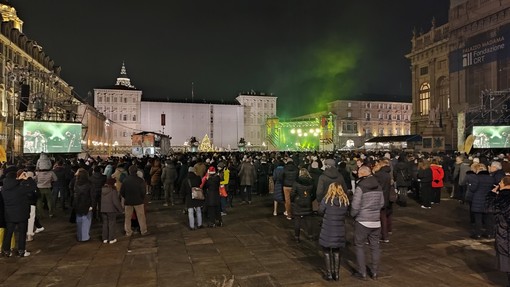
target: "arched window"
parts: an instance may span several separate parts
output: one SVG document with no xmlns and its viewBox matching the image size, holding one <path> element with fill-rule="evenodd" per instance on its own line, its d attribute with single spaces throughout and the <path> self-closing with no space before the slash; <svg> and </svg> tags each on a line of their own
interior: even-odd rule
<svg viewBox="0 0 510 287">
<path fill-rule="evenodd" d="M 438 89 L 439 103 L 440 111 L 446 111 L 450 109 L 450 101 L 449 86 L 449 82 L 447 77 L 441 77 L 438 81 Z"/>
<path fill-rule="evenodd" d="M 420 88 L 419 93 L 419 107 L 420 115 L 428 115 L 430 108 L 430 84 L 428 83 L 423 83 Z"/>
</svg>

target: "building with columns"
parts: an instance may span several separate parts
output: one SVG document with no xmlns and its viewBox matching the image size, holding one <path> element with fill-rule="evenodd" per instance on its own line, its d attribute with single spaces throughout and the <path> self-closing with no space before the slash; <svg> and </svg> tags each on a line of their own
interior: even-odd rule
<svg viewBox="0 0 510 287">
<path fill-rule="evenodd" d="M 469 0 L 451 0 L 448 23 L 437 27 L 433 19 L 430 31 L 421 34 L 413 33 L 411 51 L 406 56 L 411 62 L 413 104 L 412 132 L 421 134 L 424 140 L 423 145 L 424 149 L 437 150 L 454 150 L 465 151 L 465 138 L 473 132 L 473 127 L 480 125 L 508 125 L 510 117 L 510 76 L 510 0 L 493 1 Z"/>
</svg>

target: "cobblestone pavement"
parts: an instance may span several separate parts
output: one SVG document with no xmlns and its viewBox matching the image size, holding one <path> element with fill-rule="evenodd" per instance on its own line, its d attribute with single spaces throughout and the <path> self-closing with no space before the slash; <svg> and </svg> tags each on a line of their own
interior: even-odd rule
<svg viewBox="0 0 510 287">
<path fill-rule="evenodd" d="M 383 286 L 506 286 L 506 276 L 495 269 L 495 258 L 492 240 L 475 241 L 469 238 L 468 208 L 454 200 L 445 199 L 430 210 L 421 209 L 417 203 L 411 201 L 407 208 L 396 207 L 394 213 L 394 227 L 390 242 L 382 244 L 382 256 L 379 280 L 360 281 L 350 276 L 355 264 L 353 247 L 350 243 L 342 254 L 341 282 L 327 282 L 322 279 L 323 262 L 317 241 L 310 241 L 304 236 L 300 244 L 293 241 L 292 222 L 285 219 L 284 215 L 272 216 L 272 197 L 255 197 L 252 205 L 235 205 L 224 218 L 224 227 L 200 229 L 192 232 L 186 226 L 187 216 L 182 213 L 182 205 L 163 207 L 162 202 L 154 202 L 149 205 L 148 220 L 150 234 L 145 236 L 135 235 L 129 238 L 121 235 L 122 222 L 120 217 L 118 224 L 119 241 L 114 244 L 103 244 L 100 237 L 100 223 L 93 224 L 91 241 L 79 244 L 75 239 L 75 226 L 67 221 L 68 216 L 61 211 L 54 219 L 42 218 L 46 230 L 36 235 L 34 241 L 28 243 L 27 249 L 33 253 L 27 258 L 0 258 L 0 286 L 219 286 Z M 348 239 L 352 244 L 352 220 L 348 220 Z M 318 232 L 318 224 L 313 224 L 314 230 Z"/>
</svg>

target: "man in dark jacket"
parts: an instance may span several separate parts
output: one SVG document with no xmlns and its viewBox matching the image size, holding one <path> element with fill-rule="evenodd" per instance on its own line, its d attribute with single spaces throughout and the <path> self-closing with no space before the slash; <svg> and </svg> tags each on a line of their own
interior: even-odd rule
<svg viewBox="0 0 510 287">
<path fill-rule="evenodd" d="M 398 161 L 393 170 L 393 178 L 395 183 L 398 190 L 398 194 L 397 203 L 398 204 L 403 207 L 407 206 L 407 193 L 411 185 L 412 174 L 411 167 L 410 163 L 408 162 L 405 154 L 401 154 L 398 159 Z"/>
<path fill-rule="evenodd" d="M 180 187 L 180 193 L 184 195 L 187 211 L 189 222 L 189 226 L 190 230 L 194 230 L 202 227 L 202 207 L 204 204 L 204 200 L 194 199 L 192 197 L 192 187 L 199 187 L 201 183 L 201 178 L 195 174 L 194 167 L 190 166 L 188 169 L 188 174 L 184 179 Z M 195 218 L 196 220 L 196 226 L 195 223 Z"/>
<path fill-rule="evenodd" d="M 380 211 L 384 204 L 384 198 L 382 189 L 375 177 L 371 175 L 370 167 L 363 166 L 358 169 L 358 180 L 353 197 L 351 208 L 351 215 L 355 220 L 354 240 L 356 255 L 358 266 L 358 271 L 353 275 L 359 279 L 366 280 L 367 276 L 366 269 L 365 253 L 364 250 L 365 244 L 368 240 L 370 247 L 372 259 L 372 265 L 370 269 L 372 278 L 377 280 L 377 274 L 380 257 L 380 252 L 379 245 L 381 224 L 380 219 Z"/>
<path fill-rule="evenodd" d="M 147 235 L 147 229 L 144 206 L 144 201 L 146 188 L 146 184 L 144 180 L 136 175 L 138 169 L 136 165 L 133 165 L 128 168 L 129 174 L 125 179 L 121 187 L 120 192 L 123 199 L 123 203 L 125 211 L 125 220 L 124 225 L 126 233 L 126 236 L 131 236 L 133 232 L 131 226 L 131 218 L 134 209 L 136 212 L 137 218 L 140 228 L 141 235 Z"/>
<path fill-rule="evenodd" d="M 335 160 L 333 159 L 327 159 L 324 161 L 325 169 L 321 176 L 319 177 L 316 194 L 317 200 L 320 203 L 326 194 L 330 184 L 334 182 L 339 183 L 342 187 L 345 193 L 347 193 L 348 189 L 343 176 L 340 173 L 336 167 Z"/>
<path fill-rule="evenodd" d="M 93 207 L 93 215 L 94 219 L 99 220 L 101 220 L 101 202 L 100 197 L 101 199 L 102 188 L 105 184 L 107 179 L 107 176 L 102 173 L 101 168 L 100 166 L 95 166 L 93 169 L 92 176 L 91 174 L 90 180 L 92 187 L 92 194 L 94 198 L 96 203 Z"/>
<path fill-rule="evenodd" d="M 17 226 L 19 232 L 17 245 L 18 249 L 18 256 L 23 257 L 29 256 L 31 254 L 25 250 L 26 242 L 26 237 L 28 222 L 30 215 L 30 199 L 35 197 L 35 185 L 31 186 L 24 184 L 16 179 L 17 176 L 15 167 L 10 169 L 6 168 L 6 176 L 3 182 L 3 187 L 1 192 L 4 202 L 4 210 L 6 225 L 6 230 L 2 244 L 2 254 L 7 257 L 11 256 L 10 244 L 12 236 Z M 28 178 L 24 172 L 21 169 L 19 173 L 20 180 L 24 180 Z"/>
</svg>

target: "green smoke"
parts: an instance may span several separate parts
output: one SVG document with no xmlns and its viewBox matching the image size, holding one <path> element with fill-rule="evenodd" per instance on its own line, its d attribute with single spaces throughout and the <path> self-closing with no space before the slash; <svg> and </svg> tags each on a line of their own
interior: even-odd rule
<svg viewBox="0 0 510 287">
<path fill-rule="evenodd" d="M 352 73 L 356 68 L 362 53 L 361 46 L 354 43 L 343 42 L 337 39 L 333 39 L 317 45 L 311 46 L 300 51 L 295 51 L 300 55 L 292 57 L 294 61 L 283 63 L 286 67 L 279 67 L 279 71 L 272 89 L 278 97 L 278 110 L 279 116 L 283 118 L 297 116 L 309 113 L 317 112 L 326 110 L 328 101 L 329 102 L 351 96 L 357 85 L 353 78 Z"/>
</svg>

